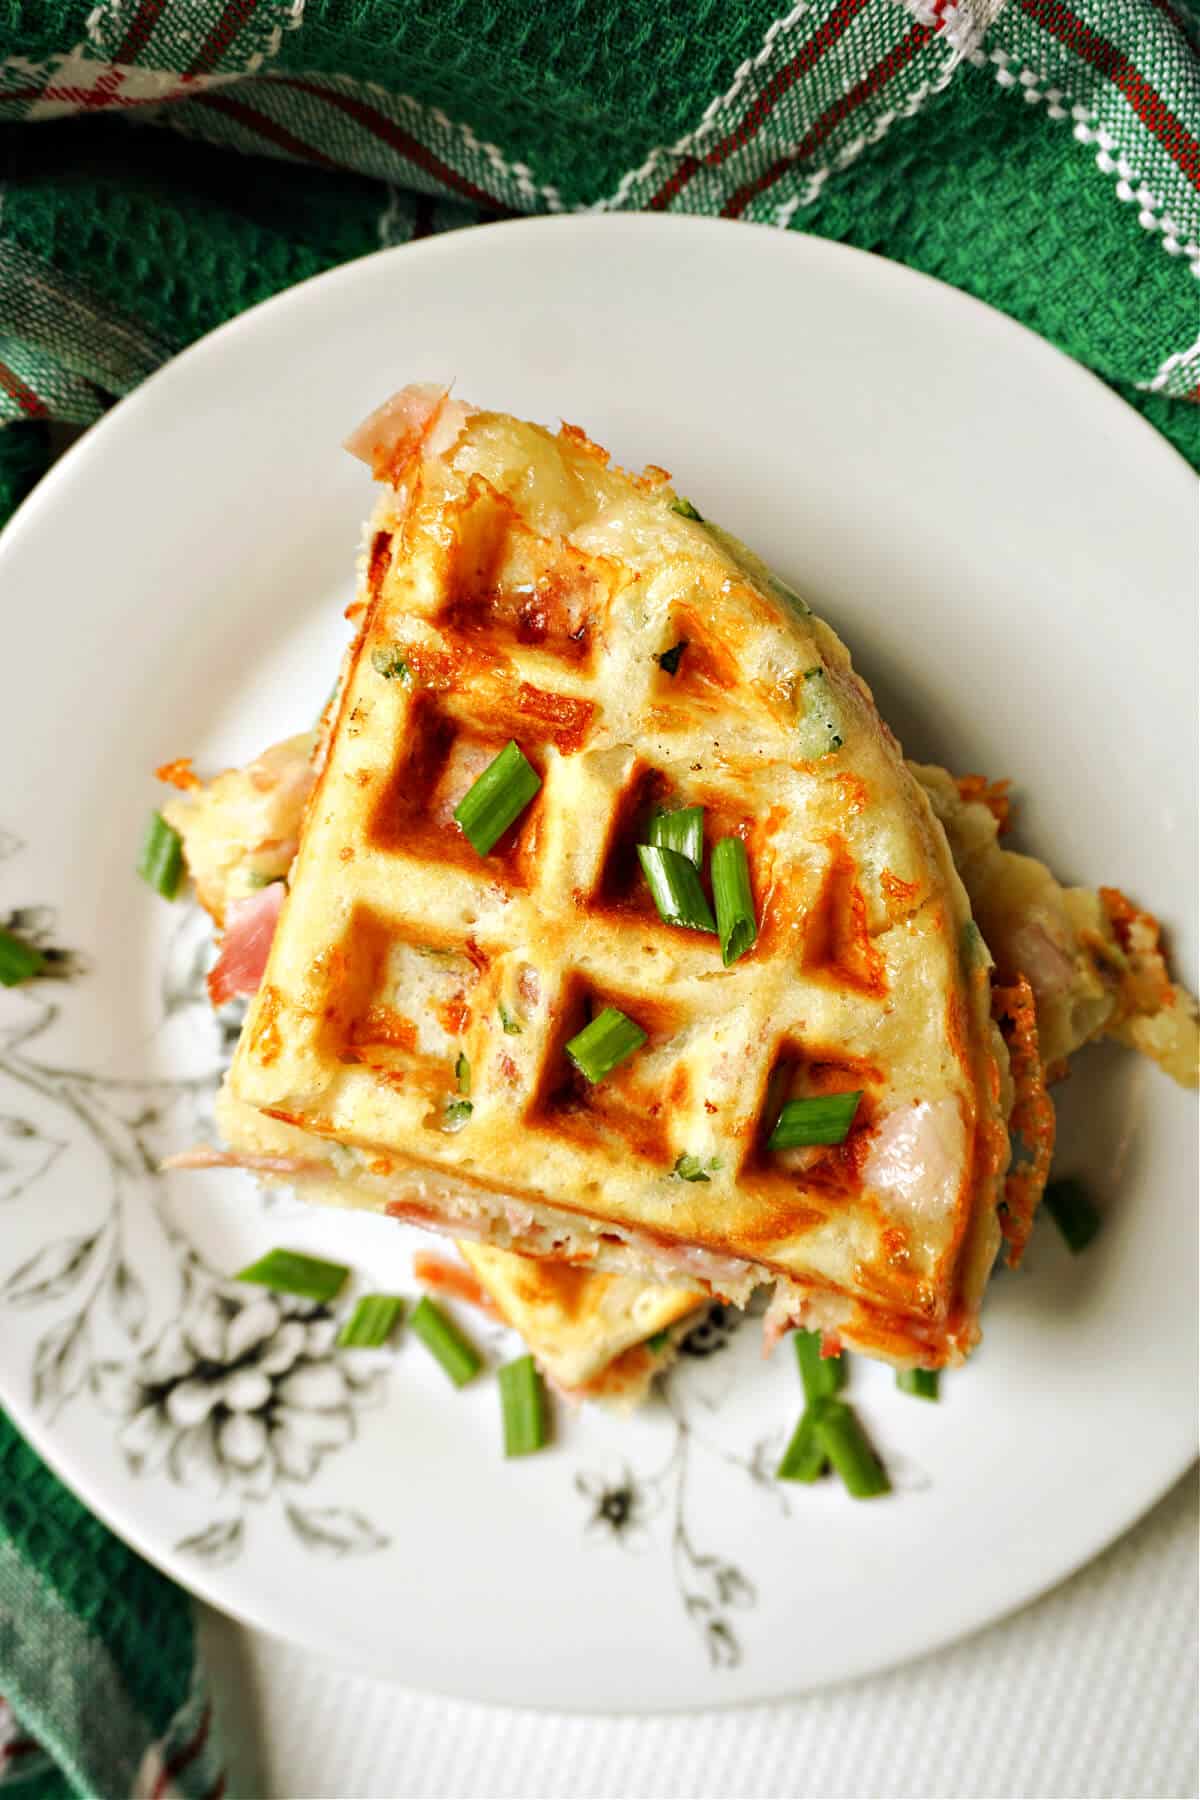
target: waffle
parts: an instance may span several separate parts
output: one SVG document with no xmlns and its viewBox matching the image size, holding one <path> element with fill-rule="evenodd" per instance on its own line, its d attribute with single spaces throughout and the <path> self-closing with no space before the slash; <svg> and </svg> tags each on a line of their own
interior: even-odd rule
<svg viewBox="0 0 1200 1800">
<path fill-rule="evenodd" d="M 607 1274 L 557 1261 L 526 1257 L 488 1245 L 460 1242 L 459 1247 L 477 1279 L 505 1321 L 522 1336 L 542 1369 L 569 1398 L 600 1399 L 626 1408 L 641 1401 L 652 1379 L 670 1362 L 678 1342 L 706 1307 L 706 1296 L 691 1285 L 648 1283 L 627 1275 Z"/>
<path fill-rule="evenodd" d="M 1200 1084 L 1200 1018 L 1194 996 L 1171 978 L 1161 945 L 1159 922 L 1115 888 L 1063 887 L 1042 861 L 1001 847 L 998 838 L 1007 803 L 1000 805 L 1001 818 L 975 793 L 979 778 L 954 779 L 938 766 L 911 764 L 946 832 L 951 851 L 1002 983 L 1028 978 L 1036 1000 L 1039 1053 L 1044 1063 L 1057 1074 L 1081 1045 L 1105 1034 L 1154 1059 L 1173 1080 L 1189 1088 Z"/>
<path fill-rule="evenodd" d="M 233 1149 L 327 1171 L 324 1196 L 519 1251 L 661 1280 L 682 1279 L 738 1303 L 763 1281 L 776 1284 L 775 1318 L 812 1323 L 873 1354 L 934 1365 L 960 1359 L 975 1339 L 978 1300 L 998 1242 L 995 1209 L 1006 1156 L 1001 1049 L 990 1021 L 986 960 L 973 952 L 969 908 L 940 827 L 837 637 L 734 539 L 680 512 L 662 470 L 631 479 L 573 426 L 555 434 L 498 414 L 447 409 L 435 401 L 421 430 L 376 431 L 372 449 L 383 486 L 363 562 L 359 618 L 264 980 L 251 1006 L 221 1110 Z M 661 923 L 637 871 L 635 845 L 648 807 L 703 805 L 708 840 L 737 835 L 746 844 L 759 927 L 753 950 L 725 969 L 715 937 Z M 538 796 L 488 857 L 477 856 L 452 818 L 463 792 L 511 738 L 541 776 Z M 862 1090 L 853 1128 L 842 1146 L 770 1154 L 765 1143 L 783 1097 Z M 616 1005 L 648 1034 L 642 1049 L 595 1087 L 574 1073 L 564 1047 L 594 1009 Z M 685 643 L 674 674 L 657 659 Z M 470 1111 L 456 1103 L 469 1067 Z"/>
</svg>

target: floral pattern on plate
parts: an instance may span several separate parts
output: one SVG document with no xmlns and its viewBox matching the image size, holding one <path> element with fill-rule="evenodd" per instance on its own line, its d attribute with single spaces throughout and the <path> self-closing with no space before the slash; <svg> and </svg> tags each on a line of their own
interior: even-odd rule
<svg viewBox="0 0 1200 1800">
<path fill-rule="evenodd" d="M 382 1550 L 391 1538 L 358 1508 L 301 1503 L 300 1494 L 362 1429 L 364 1413 L 385 1401 L 393 1354 L 336 1348 L 340 1320 L 331 1309 L 237 1282 L 209 1265 L 166 1206 L 160 1158 L 185 1138 L 212 1139 L 211 1101 L 240 1029 L 241 1007 L 211 1013 L 204 982 L 213 951 L 206 915 L 190 905 L 172 930 L 160 984 L 162 1024 L 188 1032 L 198 1073 L 168 1080 L 119 1078 L 42 1061 L 34 1048 L 60 1015 L 64 982 L 86 976 L 84 961 L 56 944 L 54 910 L 27 907 L 9 915 L 5 925 L 44 950 L 45 973 L 17 995 L 17 1022 L 0 1032 L 0 1076 L 8 1096 L 0 1106 L 0 1201 L 28 1200 L 75 1134 L 85 1133 L 102 1153 L 109 1171 L 109 1203 L 93 1230 L 49 1239 L 0 1281 L 0 1307 L 59 1310 L 35 1346 L 30 1376 L 35 1407 L 51 1417 L 68 1405 L 93 1403 L 111 1421 L 125 1466 L 139 1479 L 169 1481 L 214 1503 L 212 1520 L 176 1540 L 175 1550 L 212 1565 L 233 1562 L 251 1543 L 255 1508 L 278 1507 L 297 1543 L 316 1555 L 338 1558 Z M 687 1514 L 696 1415 L 716 1413 L 724 1393 L 688 1381 L 690 1372 L 728 1348 L 742 1315 L 717 1303 L 680 1345 L 680 1361 L 662 1382 L 671 1421 L 669 1454 L 654 1468 L 575 1472 L 574 1490 L 585 1503 L 584 1536 L 610 1549 L 666 1553 L 681 1604 L 715 1670 L 738 1665 L 744 1653 L 733 1615 L 756 1605 L 756 1585 L 735 1563 L 697 1545 Z M 162 1241 L 173 1265 L 179 1303 L 157 1330 L 150 1329 L 152 1269 L 142 1266 L 148 1226 Z M 709 1452 L 762 1480 L 779 1447 L 772 1439 L 744 1458 L 706 1443 Z M 21 1093 L 51 1102 L 62 1129 L 37 1125 L 21 1106 Z M 485 1333 L 493 1350 L 511 1351 L 510 1334 Z M 279 1192 L 261 1192 L 260 1207 L 279 1207 Z"/>
</svg>

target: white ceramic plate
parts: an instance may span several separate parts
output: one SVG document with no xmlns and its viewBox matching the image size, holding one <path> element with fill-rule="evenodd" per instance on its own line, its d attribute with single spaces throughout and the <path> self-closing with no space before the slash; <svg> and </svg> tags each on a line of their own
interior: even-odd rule
<svg viewBox="0 0 1200 1800">
<path fill-rule="evenodd" d="M 223 1050 L 200 993 L 205 941 L 199 914 L 159 903 L 130 872 L 159 761 L 189 751 L 208 769 L 308 724 L 331 683 L 369 480 L 338 443 L 364 412 L 406 379 L 454 377 L 466 397 L 552 422 L 564 411 L 628 464 L 665 463 L 698 505 L 752 543 L 840 629 L 912 752 L 1015 778 L 1025 838 L 1069 878 L 1120 883 L 1170 922 L 1182 973 L 1195 982 L 1193 478 L 1144 423 L 1068 361 L 986 308 L 894 266 L 817 240 L 713 222 L 573 219 L 475 230 L 366 259 L 262 306 L 182 355 L 84 438 L 34 494 L 0 544 L 4 631 L 0 909 L 49 908 L 18 923 L 77 953 L 74 979 L 0 995 L 0 1393 L 18 1423 L 67 1482 L 130 1543 L 219 1607 L 409 1684 L 514 1704 L 638 1710 L 767 1697 L 878 1668 L 982 1624 L 1060 1578 L 1132 1522 L 1193 1455 L 1195 1172 L 1192 1104 L 1155 1070 L 1116 1052 L 1087 1055 L 1063 1094 L 1062 1162 L 1090 1177 L 1107 1213 L 1103 1238 L 1076 1262 L 1045 1226 L 1021 1275 L 995 1279 L 982 1350 L 933 1408 L 898 1394 L 887 1371 L 858 1363 L 853 1394 L 893 1472 L 895 1496 L 869 1505 L 772 1483 L 771 1470 L 800 1405 L 789 1357 L 760 1362 L 756 1326 L 710 1331 L 656 1405 L 629 1422 L 592 1411 L 563 1420 L 554 1452 L 506 1466 L 492 1381 L 456 1396 L 417 1344 L 349 1366 L 322 1329 L 275 1329 L 249 1357 L 266 1375 L 238 1390 L 270 1452 L 249 1476 L 216 1453 L 211 1406 L 248 1324 L 219 1281 L 275 1242 L 347 1259 L 376 1286 L 410 1288 L 411 1235 L 385 1222 L 262 1202 L 243 1176 L 154 1176 L 157 1157 L 194 1140 Z"/>
</svg>

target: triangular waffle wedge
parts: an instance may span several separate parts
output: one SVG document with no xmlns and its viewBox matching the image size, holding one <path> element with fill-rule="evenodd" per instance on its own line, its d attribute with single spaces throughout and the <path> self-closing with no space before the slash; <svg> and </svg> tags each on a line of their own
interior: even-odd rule
<svg viewBox="0 0 1200 1800">
<path fill-rule="evenodd" d="M 680 1339 L 708 1306 L 707 1296 L 691 1285 L 648 1283 L 635 1277 L 585 1269 L 549 1259 L 527 1257 L 491 1246 L 463 1241 L 458 1247 L 499 1314 L 525 1341 L 542 1369 L 569 1398 L 599 1399 L 623 1408 L 641 1401 L 651 1380 L 670 1362 Z"/>
<path fill-rule="evenodd" d="M 1008 1146 L 985 960 L 973 953 L 969 908 L 940 827 L 839 640 L 740 546 L 680 511 L 660 470 L 631 480 L 573 427 L 556 435 L 501 415 L 452 410 L 434 396 L 407 401 L 368 433 L 384 485 L 363 570 L 362 614 L 266 973 L 236 1054 L 225 1118 L 235 1150 L 301 1156 L 334 1172 L 353 1203 L 508 1247 L 661 1279 L 682 1276 L 737 1301 L 763 1281 L 776 1283 L 776 1316 L 815 1323 L 869 1352 L 935 1364 L 959 1359 L 975 1340 L 977 1304 L 997 1246 L 996 1203 Z M 740 836 L 747 850 L 759 930 L 754 949 L 726 969 L 714 936 L 661 923 L 637 872 L 634 845 L 650 802 L 704 806 L 707 839 Z M 453 821 L 461 795 L 510 738 L 542 778 L 535 800 L 491 853 L 480 857 Z M 766 1140 L 784 1096 L 862 1091 L 848 1139 L 836 1148 L 770 1153 Z M 641 1050 L 594 1087 L 576 1075 L 564 1047 L 594 1008 L 615 1005 L 648 1033 Z M 658 659 L 685 643 L 674 674 Z M 681 1158 L 707 1178 L 680 1180 Z"/>
</svg>

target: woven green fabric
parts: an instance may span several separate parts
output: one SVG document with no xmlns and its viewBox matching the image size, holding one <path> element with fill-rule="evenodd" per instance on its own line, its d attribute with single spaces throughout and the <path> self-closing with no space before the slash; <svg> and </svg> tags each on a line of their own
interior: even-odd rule
<svg viewBox="0 0 1200 1800">
<path fill-rule="evenodd" d="M 46 468 L 61 428 L 86 426 L 178 349 L 239 311 L 305 277 L 376 248 L 510 214 L 579 209 L 695 211 L 825 235 L 910 264 L 1005 310 L 1093 369 L 1200 468 L 1200 0 L 800 0 L 784 13 L 770 0 L 6 0 L 0 24 L 0 521 Z M 22 1776 L 22 1794 L 152 1792 L 162 1769 L 186 1792 L 216 1792 L 220 1779 L 184 1600 L 103 1532 L 0 1421 L 0 1684 L 21 1723 L 0 1704 L 0 1783 Z M 30 1776 L 30 1732 L 51 1752 Z"/>
<path fill-rule="evenodd" d="M 0 120 L 8 121 L 0 241 L 0 420 L 50 416 L 82 424 L 198 332 L 303 276 L 381 245 L 511 212 L 636 208 L 705 211 L 817 232 L 908 262 L 1008 311 L 1095 369 L 1200 466 L 1200 33 L 1194 0 L 804 0 L 782 15 L 771 0 L 523 0 L 102 0 L 13 1 L 0 28 Z"/>
<path fill-rule="evenodd" d="M 183 1595 L 119 1542 L 52 1477 L 6 1419 L 0 1414 L 0 1692 L 0 1790 L 14 1789 L 15 1800 L 63 1800 L 72 1795 L 117 1800 L 118 1796 L 180 1794 L 217 1800 L 225 1790 L 220 1751 L 196 1657 L 191 1608 Z"/>
</svg>

